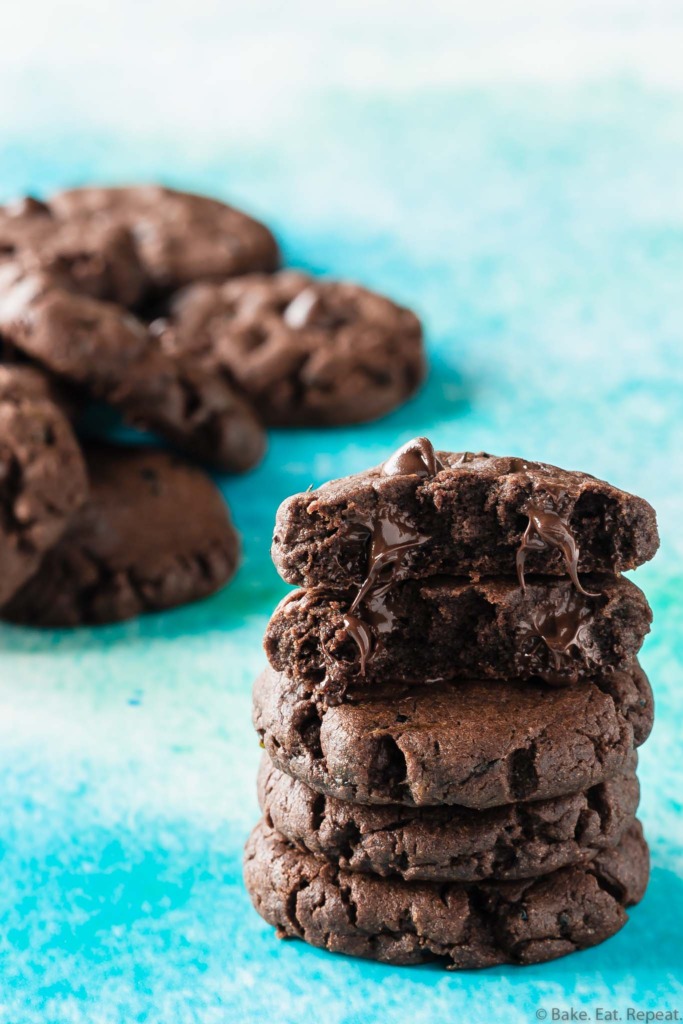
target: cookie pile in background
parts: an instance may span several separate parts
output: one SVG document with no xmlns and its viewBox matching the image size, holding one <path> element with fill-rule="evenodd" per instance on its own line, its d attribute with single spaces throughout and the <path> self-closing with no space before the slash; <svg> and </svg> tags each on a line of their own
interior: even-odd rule
<svg viewBox="0 0 683 1024">
<path fill-rule="evenodd" d="M 0 509 L 0 616 L 27 624 L 64 626 L 117 620 L 202 597 L 223 585 L 235 573 L 239 542 L 220 495 L 204 472 L 160 451 L 109 448 L 78 440 L 78 416 L 89 402 L 107 403 L 132 425 L 157 435 L 185 456 L 223 472 L 244 472 L 260 462 L 266 447 L 265 425 L 315 425 L 357 423 L 383 415 L 410 396 L 424 376 L 421 326 L 414 314 L 359 286 L 313 279 L 295 271 L 281 271 L 276 239 L 262 223 L 216 200 L 153 186 L 122 188 L 87 188 L 58 193 L 44 203 L 30 197 L 0 209 Z"/>
<path fill-rule="evenodd" d="M 288 499 L 279 509 L 273 543 L 273 561 L 286 582 L 299 586 L 275 609 L 264 642 L 270 665 L 254 685 L 254 723 L 265 749 L 257 785 L 263 817 L 246 844 L 245 879 L 255 907 L 282 937 L 297 937 L 322 948 L 399 964 L 434 961 L 452 969 L 545 961 L 597 944 L 617 932 L 627 920 L 626 908 L 642 899 L 649 875 L 649 854 L 636 814 L 639 798 L 636 750 L 649 736 L 654 714 L 652 691 L 636 658 L 652 618 L 644 594 L 620 574 L 654 557 L 659 542 L 654 511 L 646 502 L 589 475 L 523 460 L 470 453 L 437 452 L 420 437 L 401 448 L 381 466 Z"/>
</svg>

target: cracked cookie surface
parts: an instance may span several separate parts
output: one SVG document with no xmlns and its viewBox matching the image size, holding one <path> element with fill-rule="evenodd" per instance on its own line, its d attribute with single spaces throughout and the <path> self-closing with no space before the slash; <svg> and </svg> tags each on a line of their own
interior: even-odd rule
<svg viewBox="0 0 683 1024">
<path fill-rule="evenodd" d="M 173 297 L 168 317 L 157 321 L 152 328 L 163 347 L 174 355 L 189 357 L 216 372 L 227 372 L 238 380 L 269 424 L 283 426 L 328 425 L 363 422 L 376 419 L 402 403 L 415 391 L 425 374 L 421 326 L 415 314 L 384 297 L 354 284 L 314 279 L 297 271 L 284 271 L 272 276 L 253 275 L 219 284 L 197 284 Z"/>
<path fill-rule="evenodd" d="M 279 937 L 299 938 L 319 948 L 400 965 L 433 961 L 451 969 L 482 968 L 503 963 L 529 964 L 550 960 L 599 943 L 615 933 L 627 922 L 625 908 L 641 900 L 649 877 L 649 854 L 639 823 L 634 823 L 617 846 L 600 853 L 587 865 L 568 867 L 534 880 L 470 884 L 411 882 L 349 872 L 293 848 L 276 832 L 261 822 L 251 835 L 245 850 L 244 873 L 246 885 L 257 912 L 278 930 Z"/>
<path fill-rule="evenodd" d="M 0 366 L 0 567 L 0 606 L 4 605 L 29 577 L 36 572 L 44 555 L 60 538 L 86 498 L 88 487 L 85 465 L 80 448 L 64 411 L 53 399 L 50 383 L 34 369 L 18 366 Z"/>
<path fill-rule="evenodd" d="M 549 800 L 514 804 L 485 811 L 475 811 L 460 807 L 411 808 L 399 805 L 373 806 L 354 804 L 320 794 L 275 768 L 264 754 L 258 776 L 259 801 L 265 821 L 299 849 L 338 864 L 343 869 L 413 881 L 466 881 L 519 879 L 546 874 L 566 866 L 590 861 L 601 850 L 615 845 L 632 822 L 638 805 L 639 787 L 635 772 L 635 754 L 626 773 L 583 792 Z"/>
<path fill-rule="evenodd" d="M 636 662 L 628 672 L 615 672 L 569 687 L 553 689 L 529 682 L 468 680 L 410 688 L 387 683 L 383 691 L 337 706 L 326 706 L 285 675 L 268 668 L 255 680 L 253 722 L 273 765 L 317 791 L 357 803 L 423 805 L 451 804 L 480 809 L 526 800 L 538 800 L 579 792 L 624 772 L 635 745 L 645 740 L 652 725 L 653 697 L 647 678 Z"/>
<path fill-rule="evenodd" d="M 85 623 L 113 622 L 202 598 L 219 589 L 235 573 L 239 552 L 239 540 L 220 492 L 206 474 L 166 452 L 144 449 L 124 449 L 90 445 L 86 450 L 91 489 L 90 499 L 79 511 L 59 544 L 46 555 L 40 570 L 3 610 L 3 616 L 15 622 L 41 626 L 75 626 Z"/>
</svg>

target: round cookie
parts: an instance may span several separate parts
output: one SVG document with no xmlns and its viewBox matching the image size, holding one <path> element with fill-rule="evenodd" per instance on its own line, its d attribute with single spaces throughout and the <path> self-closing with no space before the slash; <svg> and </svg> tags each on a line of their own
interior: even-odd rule
<svg viewBox="0 0 683 1024">
<path fill-rule="evenodd" d="M 634 756 L 628 772 L 585 791 L 545 801 L 512 804 L 482 812 L 459 807 L 412 808 L 398 805 L 372 806 L 353 804 L 320 794 L 275 768 L 264 755 L 258 777 L 259 802 L 266 822 L 296 848 L 337 864 L 343 869 L 387 877 L 400 877 L 406 881 L 463 882 L 518 879 L 547 874 L 566 866 L 589 862 L 599 851 L 615 845 L 632 822 L 640 799 Z"/>
<path fill-rule="evenodd" d="M 315 279 L 296 271 L 284 271 L 272 276 L 254 275 L 218 284 L 196 284 L 173 297 L 169 318 L 157 321 L 152 328 L 168 352 L 192 357 L 215 371 L 226 371 L 238 380 L 269 424 L 277 426 L 333 425 L 359 423 L 379 418 L 406 400 L 416 389 L 425 375 L 421 325 L 414 313 L 358 285 Z"/>
<path fill-rule="evenodd" d="M 0 268 L 0 332 L 17 350 L 94 398 L 104 400 L 120 410 L 131 424 L 162 435 L 187 453 L 228 471 L 243 471 L 258 463 L 265 449 L 265 432 L 249 402 L 233 382 L 164 355 L 151 337 L 145 325 L 120 306 L 75 293 L 56 285 L 51 275 L 26 273 L 16 263 Z"/>
<path fill-rule="evenodd" d="M 162 290 L 174 289 L 199 279 L 222 278 L 254 271 L 274 271 L 279 264 L 279 251 L 271 232 L 262 224 L 238 210 L 215 199 L 156 186 L 138 186 L 117 188 L 84 188 L 58 193 L 51 198 L 49 205 L 65 218 L 88 216 L 109 226 L 124 227 L 133 232 L 144 269 L 154 288 Z"/>
<path fill-rule="evenodd" d="M 64 220 L 47 204 L 28 196 L 0 209 L 0 265 L 20 261 L 25 269 L 46 271 L 71 289 L 91 297 L 118 302 L 126 306 L 138 303 L 148 283 L 132 236 L 128 228 L 79 214 Z"/>
<path fill-rule="evenodd" d="M 275 609 L 265 632 L 264 647 L 270 664 L 308 686 L 318 686 L 328 703 L 342 701 L 346 690 L 358 686 L 367 689 L 388 679 L 400 683 L 429 684 L 430 680 L 469 677 L 540 679 L 551 685 L 567 685 L 621 668 L 638 654 L 653 617 L 643 592 L 623 576 L 594 574 L 583 578 L 599 596 L 587 597 L 578 593 L 570 579 L 531 577 L 522 591 L 514 577 L 487 578 L 477 582 L 451 577 L 398 581 L 386 589 L 381 585 L 355 606 L 355 592 L 318 589 L 290 591 Z"/>
<path fill-rule="evenodd" d="M 652 695 L 646 676 L 635 663 L 621 689 L 613 683 L 616 672 L 605 678 L 612 692 L 601 690 L 602 678 L 556 690 L 520 681 L 491 681 L 467 680 L 412 688 L 389 684 L 373 698 L 326 707 L 286 676 L 268 668 L 257 678 L 254 688 L 253 722 L 273 765 L 319 792 L 357 803 L 419 806 L 445 804 L 484 809 L 518 801 L 547 799 L 585 790 L 626 770 L 634 745 L 634 720 L 639 724 L 652 720 Z"/>
<path fill-rule="evenodd" d="M 39 571 L 3 610 L 3 617 L 21 624 L 40 626 L 75 626 L 85 623 L 103 623 L 124 620 L 148 611 L 159 610 L 200 599 L 219 589 L 236 571 L 240 544 L 222 496 L 209 477 L 200 470 L 163 451 L 92 446 L 86 449 L 91 491 L 90 499 L 75 517 L 60 543 L 47 554 Z"/>
<path fill-rule="evenodd" d="M 0 606 L 4 605 L 29 577 L 35 573 L 45 553 L 57 542 L 87 496 L 88 489 L 85 466 L 80 448 L 65 414 L 52 397 L 49 383 L 35 370 L 25 367 L 0 365 Z"/>
<path fill-rule="evenodd" d="M 287 498 L 278 509 L 272 547 L 273 562 L 284 580 L 297 586 L 342 589 L 364 587 L 375 579 L 385 585 L 405 579 L 420 579 L 439 575 L 483 577 L 517 575 L 521 584 L 529 574 L 570 576 L 581 589 L 580 574 L 591 572 L 615 573 L 633 569 L 652 558 L 660 545 L 655 511 L 646 501 L 589 475 L 515 457 L 466 452 L 435 451 L 428 439 L 420 436 L 406 443 L 378 466 Z"/>
<path fill-rule="evenodd" d="M 527 964 L 547 961 L 600 943 L 618 931 L 628 919 L 624 908 L 641 900 L 649 877 L 649 855 L 640 825 L 635 822 L 616 847 L 603 851 L 587 865 L 573 866 L 536 879 L 512 882 L 488 882 L 470 885 L 408 882 L 349 872 L 290 847 L 280 835 L 260 823 L 246 845 L 244 871 L 246 885 L 258 914 L 277 928 L 279 937 L 295 937 L 321 948 L 401 966 L 432 961 L 452 969 L 482 968 L 504 963 Z"/>
</svg>

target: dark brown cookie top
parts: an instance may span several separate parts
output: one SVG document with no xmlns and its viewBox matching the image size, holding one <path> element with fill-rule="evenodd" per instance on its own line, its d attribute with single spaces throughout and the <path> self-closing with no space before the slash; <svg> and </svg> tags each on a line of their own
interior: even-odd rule
<svg viewBox="0 0 683 1024">
<path fill-rule="evenodd" d="M 219 284 L 197 284 L 175 295 L 168 317 L 152 325 L 164 348 L 175 355 L 189 356 L 216 371 L 226 370 L 239 381 L 270 425 L 330 425 L 368 421 L 384 415 L 412 394 L 425 375 L 421 325 L 413 313 L 382 296 L 354 284 L 315 279 L 298 271 L 283 271 L 275 275 L 253 275 Z"/>
<path fill-rule="evenodd" d="M 357 587 L 365 589 L 405 578 L 419 578 L 441 573 L 453 575 L 518 575 L 523 582 L 525 572 L 569 576 L 582 588 L 576 572 L 622 572 L 653 558 L 659 543 L 655 513 L 647 502 L 591 476 L 517 458 L 467 453 L 435 452 L 427 439 L 417 438 L 374 469 L 334 481 L 286 500 L 278 511 L 272 549 L 274 563 L 285 581 L 302 586 Z"/>
<path fill-rule="evenodd" d="M 56 285 L 50 274 L 26 274 L 20 266 L 8 264 L 0 269 L 0 332 L 7 341 L 25 355 L 94 398 L 104 400 L 120 410 L 131 424 L 159 433 L 186 452 L 221 469 L 237 471 L 248 469 L 261 459 L 265 446 L 265 431 L 248 400 L 234 383 L 163 354 L 143 323 L 120 306 L 76 294 Z"/>
<path fill-rule="evenodd" d="M 282 674 L 266 668 L 254 685 L 253 723 L 274 766 L 318 791 L 357 803 L 420 806 L 445 804 L 484 809 L 518 801 L 547 799 L 584 790 L 624 772 L 633 751 L 635 727 L 640 731 L 636 743 L 645 738 L 652 715 L 652 694 L 645 673 L 635 664 L 629 674 L 616 672 L 571 687 L 552 689 L 518 681 L 461 681 L 402 689 L 393 684 L 369 698 L 332 707 L 321 705 L 312 694 Z M 615 681 L 626 675 L 623 687 Z"/>
<path fill-rule="evenodd" d="M 85 467 L 80 448 L 64 413 L 51 397 L 49 383 L 36 371 L 25 367 L 0 366 L 0 607 L 5 603 L 37 569 L 44 555 L 58 540 L 86 498 L 88 488 Z"/>
<path fill-rule="evenodd" d="M 260 823 L 250 837 L 245 850 L 244 878 L 256 911 L 278 930 L 278 936 L 298 938 L 324 949 L 400 965 L 432 961 L 452 969 L 482 968 L 502 963 L 530 964 L 550 960 L 599 943 L 618 931 L 628 919 L 624 909 L 642 899 L 649 876 L 649 854 L 640 825 L 636 821 L 617 846 L 603 851 L 586 865 L 568 867 L 540 878 L 522 881 L 442 884 L 386 879 L 346 871 L 289 846 L 279 834 Z"/>
<path fill-rule="evenodd" d="M 279 251 L 273 236 L 265 226 L 242 212 L 215 199 L 156 186 L 135 186 L 118 188 L 84 188 L 55 194 L 50 201 L 50 206 L 66 219 L 86 217 L 108 226 L 123 227 L 132 231 L 146 274 L 157 289 L 173 289 L 199 279 L 228 277 L 253 271 L 273 271 L 279 265 Z"/>
<path fill-rule="evenodd" d="M 141 298 L 147 283 L 132 234 L 126 227 L 79 214 L 64 218 L 49 204 L 28 197 L 0 209 L 0 264 L 20 262 L 28 271 L 50 273 L 60 283 L 82 294 L 131 306 Z"/>
<path fill-rule="evenodd" d="M 385 591 L 380 588 L 354 607 L 354 591 L 296 590 L 278 605 L 266 630 L 264 644 L 271 666 L 316 689 L 332 704 L 342 699 L 347 688 L 381 685 L 388 679 L 419 684 L 447 679 L 489 676 L 500 680 L 512 677 L 541 679 L 552 685 L 567 685 L 622 666 L 636 656 L 649 629 L 652 615 L 643 593 L 625 577 L 592 574 L 583 579 L 596 598 L 579 593 L 570 579 L 530 577 L 523 591 L 514 577 L 487 578 L 475 584 L 464 578 L 442 577 L 398 582 Z"/>
<path fill-rule="evenodd" d="M 68 626 L 124 620 L 145 612 L 167 608 L 202 598 L 219 589 L 235 572 L 239 555 L 239 541 L 222 496 L 209 477 L 200 470 L 163 451 L 90 446 L 86 449 L 91 497 L 74 518 L 60 542 L 47 554 L 39 571 L 3 610 L 4 617 L 19 623 L 38 626 Z"/>
<path fill-rule="evenodd" d="M 543 875 L 572 864 L 588 863 L 600 850 L 615 845 L 632 822 L 639 802 L 639 787 L 635 772 L 635 754 L 629 772 L 583 792 L 543 801 L 513 804 L 484 811 L 455 807 L 412 808 L 398 805 L 372 806 L 351 803 L 318 793 L 275 768 L 264 754 L 258 778 L 259 801 L 266 822 L 299 849 L 338 864 L 342 869 L 413 881 L 467 881 L 518 879 Z"/>
</svg>

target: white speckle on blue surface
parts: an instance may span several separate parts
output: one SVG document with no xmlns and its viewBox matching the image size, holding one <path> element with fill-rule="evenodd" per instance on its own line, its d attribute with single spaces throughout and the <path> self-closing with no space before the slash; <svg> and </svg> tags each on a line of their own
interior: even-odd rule
<svg viewBox="0 0 683 1024">
<path fill-rule="evenodd" d="M 426 321 L 432 373 L 420 396 L 378 425 L 332 431 L 273 432 L 267 461 L 251 476 L 220 481 L 245 540 L 245 562 L 233 586 L 204 603 L 120 626 L 66 633 L 1 628 L 0 693 L 0 1021 L 4 1024 L 256 1024 L 425 1022 L 530 1022 L 538 1008 L 683 1009 L 683 903 L 682 730 L 683 414 L 683 191 L 678 171 L 683 163 L 683 18 L 674 2 L 643 5 L 627 0 L 561 5 L 445 2 L 315 5 L 309 0 L 228 6 L 215 0 L 48 4 L 45 0 L 3 11 L 3 59 L 0 71 L 0 197 L 93 181 L 160 180 L 242 201 L 276 226 L 290 262 L 322 274 L 350 276 L 416 306 Z M 545 966 L 448 975 L 430 968 L 396 970 L 281 942 L 251 909 L 241 879 L 241 847 L 258 811 L 253 787 L 260 752 L 250 724 L 250 685 L 262 665 L 261 636 L 270 612 L 284 591 L 267 554 L 275 509 L 287 494 L 374 463 L 415 434 L 427 434 L 438 446 L 524 455 L 594 472 L 647 497 L 659 511 L 663 547 L 656 561 L 635 574 L 655 609 L 655 627 L 642 655 L 659 701 L 657 726 L 641 757 L 642 816 L 652 848 L 653 878 L 646 897 L 623 932 L 603 946 Z"/>
</svg>

